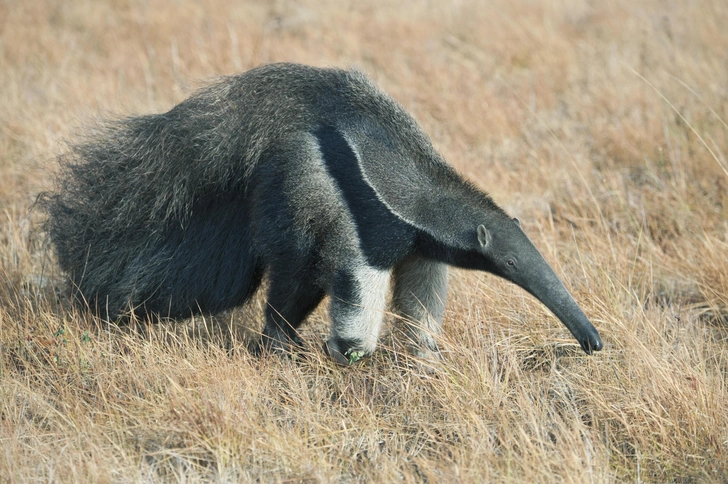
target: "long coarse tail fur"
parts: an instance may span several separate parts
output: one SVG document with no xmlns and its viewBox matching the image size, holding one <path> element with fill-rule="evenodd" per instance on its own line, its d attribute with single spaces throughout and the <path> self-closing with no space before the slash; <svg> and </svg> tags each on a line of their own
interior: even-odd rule
<svg viewBox="0 0 728 484">
<path fill-rule="evenodd" d="M 447 264 L 489 271 L 522 286 L 547 305 L 566 325 L 587 352 L 602 348 L 599 336 L 560 281 L 517 224 L 484 193 L 468 183 L 446 164 L 414 121 L 395 101 L 383 94 L 360 72 L 278 63 L 222 79 L 163 114 L 134 117 L 102 123 L 62 156 L 57 190 L 42 197 L 48 216 L 47 228 L 63 270 L 67 272 L 77 300 L 111 320 L 136 312 L 180 318 L 201 311 L 212 313 L 243 304 L 256 291 L 265 273 L 270 281 L 264 336 L 275 348 L 296 339 L 296 328 L 327 294 L 331 295 L 332 334 L 328 344 L 333 357 L 347 362 L 374 349 L 390 282 L 394 278 L 394 310 L 408 321 L 408 334 L 417 350 L 435 351 L 446 297 Z"/>
</svg>

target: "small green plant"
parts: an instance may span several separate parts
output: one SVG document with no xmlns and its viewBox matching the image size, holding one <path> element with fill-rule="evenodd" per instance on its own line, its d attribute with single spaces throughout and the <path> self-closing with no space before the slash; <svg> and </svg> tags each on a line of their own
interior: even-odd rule
<svg viewBox="0 0 728 484">
<path fill-rule="evenodd" d="M 65 334 L 65 329 L 61 327 L 55 332 L 54 331 L 54 335 L 56 338 L 63 337 Z M 64 338 L 62 338 L 60 342 L 62 344 L 66 344 L 67 342 L 68 341 Z"/>
<path fill-rule="evenodd" d="M 348 363 L 351 365 L 362 359 L 365 355 L 366 354 L 362 351 L 358 350 L 350 350 L 345 353 L 345 355 L 348 359 Z"/>
</svg>

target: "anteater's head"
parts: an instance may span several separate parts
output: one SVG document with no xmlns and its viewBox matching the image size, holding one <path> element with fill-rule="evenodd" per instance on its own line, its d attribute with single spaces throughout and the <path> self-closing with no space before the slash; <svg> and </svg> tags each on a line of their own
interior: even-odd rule
<svg viewBox="0 0 728 484">
<path fill-rule="evenodd" d="M 484 269 L 518 285 L 536 297 L 557 316 L 577 340 L 587 355 L 602 349 L 603 344 L 597 331 L 584 314 L 553 270 L 523 231 L 518 220 L 505 217 L 477 227 L 477 236 L 480 252 L 484 259 Z"/>
</svg>

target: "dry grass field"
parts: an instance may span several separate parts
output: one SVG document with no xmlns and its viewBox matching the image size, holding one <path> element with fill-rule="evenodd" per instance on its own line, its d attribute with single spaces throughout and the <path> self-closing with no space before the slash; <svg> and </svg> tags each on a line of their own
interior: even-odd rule
<svg viewBox="0 0 728 484">
<path fill-rule="evenodd" d="M 502 0 L 393 1 L 277 0 L 3 0 L 0 7 L 0 482 L 728 482 L 728 4 L 723 0 L 668 1 Z M 262 327 L 262 298 L 235 312 L 196 320 L 114 327 L 71 307 L 65 282 L 42 231 L 43 213 L 33 207 L 38 193 L 51 187 L 58 154 L 96 118 L 166 111 L 210 78 L 277 61 L 360 67 L 416 117 L 447 160 L 518 218 L 605 339 L 605 351 L 585 357 L 566 329 L 539 302 L 516 287 L 487 274 L 453 270 L 443 338 L 444 359 L 431 376 L 411 367 L 395 325 L 388 325 L 376 355 L 348 368 L 336 366 L 319 350 L 329 327 L 325 306 L 316 311 L 302 331 L 309 350 L 293 359 L 252 357 L 244 348 Z"/>
</svg>

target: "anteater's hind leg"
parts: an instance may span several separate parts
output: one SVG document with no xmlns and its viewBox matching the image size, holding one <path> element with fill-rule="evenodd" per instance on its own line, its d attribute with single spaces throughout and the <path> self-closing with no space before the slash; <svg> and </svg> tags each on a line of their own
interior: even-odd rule
<svg viewBox="0 0 728 484">
<path fill-rule="evenodd" d="M 277 268 L 270 270 L 270 283 L 266 308 L 266 323 L 260 343 L 261 347 L 276 352 L 286 352 L 290 350 L 290 344 L 298 341 L 297 328 L 322 300 L 326 293 L 312 281 L 313 275 L 308 269 L 313 264 L 297 264 L 293 267 Z"/>
<path fill-rule="evenodd" d="M 393 275 L 394 279 L 393 310 L 405 321 L 406 331 L 410 345 L 410 352 L 419 357 L 430 357 L 438 351 L 435 339 L 440 333 L 445 307 L 447 292 L 447 265 L 417 256 L 410 256 L 394 268 Z"/>
<path fill-rule="evenodd" d="M 334 359 L 343 364 L 352 363 L 364 356 L 368 356 L 374 351 L 385 312 L 386 296 L 389 289 L 390 274 L 388 270 L 383 270 L 362 264 L 340 270 L 336 275 L 331 292 L 331 306 L 332 332 L 327 344 L 327 350 Z"/>
</svg>

